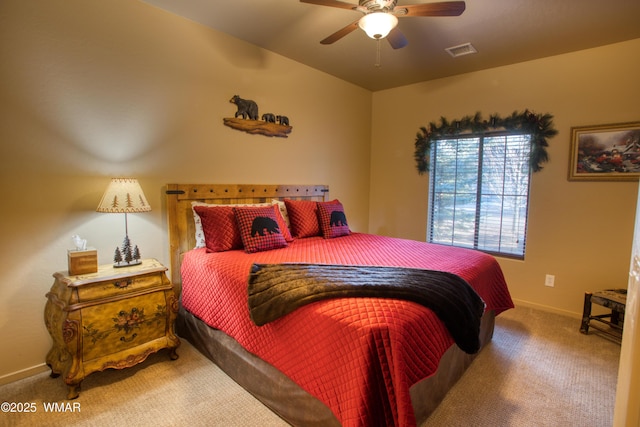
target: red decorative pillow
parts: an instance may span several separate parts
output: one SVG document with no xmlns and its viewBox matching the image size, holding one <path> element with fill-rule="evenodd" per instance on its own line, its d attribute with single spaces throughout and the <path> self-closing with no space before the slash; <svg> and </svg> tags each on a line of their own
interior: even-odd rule
<svg viewBox="0 0 640 427">
<path fill-rule="evenodd" d="M 275 209 L 272 205 L 268 207 L 240 207 L 234 208 L 235 217 L 237 222 L 244 248 L 247 253 L 250 253 L 275 249 L 288 246 L 277 218 Z"/>
<path fill-rule="evenodd" d="M 317 211 L 317 202 L 313 201 L 299 200 L 293 200 L 285 199 L 285 203 L 289 217 L 292 235 L 297 238 L 300 238 L 316 236 L 320 234 Z"/>
<path fill-rule="evenodd" d="M 200 217 L 194 209 L 193 212 L 194 216 L 195 236 L 195 248 L 202 248 L 206 247 L 204 232 L 202 227 L 202 223 Z M 267 206 L 271 203 L 257 203 L 227 204 L 222 205 L 229 208 L 241 206 L 250 206 L 254 207 L 259 206 Z M 219 206 L 222 204 L 203 203 L 205 202 L 192 201 L 191 203 L 192 207 L 199 206 L 211 207 L 212 206 Z M 232 221 L 235 225 L 235 216 Z M 239 231 L 238 234 L 239 237 Z"/>
<path fill-rule="evenodd" d="M 242 248 L 242 243 L 241 236 L 236 223 L 233 207 L 221 206 L 194 206 L 193 208 L 200 218 L 204 234 L 206 248 L 208 252 L 219 252 Z"/>
<path fill-rule="evenodd" d="M 350 231 L 344 211 L 343 205 L 338 201 L 331 202 L 317 202 L 319 224 L 324 238 L 333 238 L 341 236 L 349 235 Z"/>
</svg>

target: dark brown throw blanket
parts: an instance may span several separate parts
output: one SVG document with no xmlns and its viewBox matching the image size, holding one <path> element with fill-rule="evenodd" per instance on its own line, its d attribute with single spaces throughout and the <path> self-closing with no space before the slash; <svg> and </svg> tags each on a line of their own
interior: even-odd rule
<svg viewBox="0 0 640 427">
<path fill-rule="evenodd" d="M 476 353 L 480 347 L 479 335 L 480 321 L 485 309 L 485 303 L 465 280 L 456 275 L 447 272 L 399 267 L 357 266 L 313 264 L 253 264 L 249 278 L 248 299 L 251 318 L 256 325 L 260 326 L 277 319 L 307 304 L 329 298 L 358 297 L 369 297 L 401 299 L 418 303 L 432 310 L 443 322 L 459 347 L 468 354 Z"/>
</svg>

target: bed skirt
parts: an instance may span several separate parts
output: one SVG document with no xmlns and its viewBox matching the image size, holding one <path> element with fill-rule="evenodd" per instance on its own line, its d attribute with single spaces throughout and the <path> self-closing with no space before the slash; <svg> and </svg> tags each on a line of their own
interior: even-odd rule
<svg viewBox="0 0 640 427">
<path fill-rule="evenodd" d="M 217 365 L 236 382 L 273 411 L 293 426 L 340 426 L 339 422 L 330 409 L 319 400 L 302 389 L 298 385 L 277 369 L 241 347 L 239 343 L 220 330 L 212 328 L 180 306 L 176 325 L 177 335 L 187 340 L 203 354 Z M 413 385 L 410 390 L 417 425 L 423 423 L 436 408 L 450 389 L 458 380 L 477 355 L 468 355 L 454 344 L 443 356 L 435 374 Z M 495 316 L 493 310 L 485 313 L 482 319 L 480 333 L 481 349 L 492 339 L 495 321 Z"/>
</svg>

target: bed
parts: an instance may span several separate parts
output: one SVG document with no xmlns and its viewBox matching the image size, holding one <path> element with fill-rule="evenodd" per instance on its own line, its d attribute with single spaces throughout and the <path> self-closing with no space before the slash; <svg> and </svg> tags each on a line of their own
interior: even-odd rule
<svg viewBox="0 0 640 427">
<path fill-rule="evenodd" d="M 244 388 L 292 425 L 309 426 L 419 425 L 426 420 L 483 347 L 492 339 L 495 316 L 513 306 L 502 272 L 494 257 L 475 251 L 355 232 L 348 228 L 348 208 L 329 198 L 328 186 L 322 185 L 273 185 L 169 184 L 166 189 L 172 281 L 181 290 L 181 303 L 177 323 L 178 334 L 190 342 Z M 368 287 L 350 283 L 337 294 L 326 299 L 314 299 L 305 294 L 293 309 L 290 299 L 276 308 L 282 312 L 273 316 L 275 306 L 269 306 L 267 319 L 251 299 L 265 290 L 258 287 L 279 277 L 279 286 L 288 282 L 292 269 L 314 270 L 313 285 L 319 283 L 316 269 L 343 277 L 340 268 L 356 281 L 376 281 L 367 277 L 405 278 L 404 274 L 440 274 L 433 279 L 436 289 L 443 289 L 440 278 L 462 281 L 468 290 L 469 306 L 483 305 L 475 323 L 457 314 L 445 319 L 443 311 L 422 302 L 433 298 L 416 298 L 394 297 L 382 293 L 390 290 L 373 287 L 374 294 L 351 294 Z M 219 233 L 220 216 L 208 217 L 209 213 L 224 210 L 228 216 L 230 208 L 239 225 L 243 244 L 219 249 L 206 247 L 214 238 L 204 242 L 202 228 Z M 302 227 L 299 207 L 317 206 L 319 235 Z M 284 230 L 303 237 L 282 236 L 275 247 L 252 247 L 250 237 L 263 241 Z M 194 220 L 193 204 L 223 205 L 223 209 L 202 205 L 199 225 Z M 278 221 L 255 226 L 256 214 Z M 249 230 L 250 221 L 241 215 L 253 214 L 253 229 Z M 276 268 L 267 282 L 260 275 Z M 325 234 L 329 223 L 337 235 Z M 311 280 L 305 275 L 299 282 L 303 284 Z M 472 340 L 461 342 L 461 333 Z M 457 321 L 458 333 L 449 323 Z"/>
</svg>

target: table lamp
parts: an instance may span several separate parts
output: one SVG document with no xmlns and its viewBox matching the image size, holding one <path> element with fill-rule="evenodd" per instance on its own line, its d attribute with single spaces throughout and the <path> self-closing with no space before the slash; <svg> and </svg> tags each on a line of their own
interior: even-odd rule
<svg viewBox="0 0 640 427">
<path fill-rule="evenodd" d="M 141 188 L 137 180 L 132 178 L 112 178 L 96 210 L 97 212 L 112 213 L 125 213 L 125 237 L 122 246 L 116 248 L 114 256 L 114 267 L 125 267 L 140 264 L 141 262 L 140 252 L 137 246 L 132 246 L 128 236 L 128 232 L 127 213 L 149 212 L 151 209 Z"/>
</svg>

